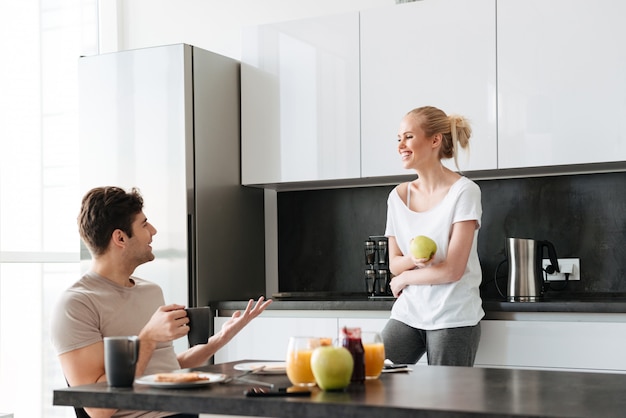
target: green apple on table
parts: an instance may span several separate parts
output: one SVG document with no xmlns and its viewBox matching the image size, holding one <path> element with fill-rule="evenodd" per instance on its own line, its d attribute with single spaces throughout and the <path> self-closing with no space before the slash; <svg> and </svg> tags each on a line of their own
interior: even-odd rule
<svg viewBox="0 0 626 418">
<path fill-rule="evenodd" d="M 346 388 L 350 383 L 354 366 L 354 361 L 351 353 L 346 348 L 328 345 L 316 348 L 313 352 L 311 358 L 311 368 L 317 384 L 322 390 L 338 390 Z"/>
</svg>

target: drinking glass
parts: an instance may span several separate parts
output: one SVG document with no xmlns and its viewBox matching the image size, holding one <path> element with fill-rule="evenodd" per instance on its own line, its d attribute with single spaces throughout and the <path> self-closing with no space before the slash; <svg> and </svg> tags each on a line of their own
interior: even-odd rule
<svg viewBox="0 0 626 418">
<path fill-rule="evenodd" d="M 386 269 L 380 269 L 378 272 L 378 277 L 376 280 L 375 290 L 375 294 L 380 296 L 385 295 L 391 294 L 389 287 L 389 271 Z"/>
<path fill-rule="evenodd" d="M 366 272 L 365 273 L 366 291 L 368 296 L 372 296 L 375 295 L 376 291 L 375 284 L 376 286 L 376 271 L 372 269 L 368 269 L 364 271 Z"/>
<path fill-rule="evenodd" d="M 367 265 L 373 266 L 375 262 L 376 256 L 376 246 L 375 242 L 371 240 L 367 240 L 364 245 L 365 251 L 365 261 Z"/>
<path fill-rule="evenodd" d="M 316 382 L 311 367 L 311 358 L 313 350 L 321 345 L 321 339 L 316 337 L 290 337 L 288 346 L 286 364 L 286 373 L 291 383 L 295 386 L 315 386 Z"/>
<path fill-rule="evenodd" d="M 365 331 L 361 333 L 361 337 L 364 350 L 365 368 L 365 373 L 366 379 L 377 379 L 380 375 L 384 366 L 385 354 L 382 336 L 377 332 Z"/>
<path fill-rule="evenodd" d="M 378 243 L 378 263 L 381 264 L 388 264 L 388 242 L 385 238 L 384 240 L 379 240 Z"/>
</svg>

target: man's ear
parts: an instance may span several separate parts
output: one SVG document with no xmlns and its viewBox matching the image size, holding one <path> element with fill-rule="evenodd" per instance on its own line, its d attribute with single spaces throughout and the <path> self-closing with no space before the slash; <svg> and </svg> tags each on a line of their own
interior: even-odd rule
<svg viewBox="0 0 626 418">
<path fill-rule="evenodd" d="M 120 229 L 117 229 L 113 231 L 112 236 L 112 243 L 117 246 L 122 247 L 124 247 L 128 238 L 126 234 Z"/>
</svg>

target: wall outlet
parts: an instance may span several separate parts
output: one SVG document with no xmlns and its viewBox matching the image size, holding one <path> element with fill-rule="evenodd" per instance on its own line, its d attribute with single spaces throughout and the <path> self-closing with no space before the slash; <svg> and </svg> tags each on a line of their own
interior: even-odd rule
<svg viewBox="0 0 626 418">
<path fill-rule="evenodd" d="M 568 258 L 566 259 L 558 259 L 560 273 L 549 274 L 545 275 L 548 281 L 565 281 L 565 273 L 569 273 L 569 281 L 580 280 L 580 260 L 576 258 Z M 544 269 L 551 264 L 549 259 L 543 259 L 542 264 Z"/>
</svg>

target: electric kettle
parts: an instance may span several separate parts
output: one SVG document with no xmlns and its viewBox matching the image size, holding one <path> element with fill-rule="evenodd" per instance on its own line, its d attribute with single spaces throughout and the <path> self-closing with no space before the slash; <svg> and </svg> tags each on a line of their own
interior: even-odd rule
<svg viewBox="0 0 626 418">
<path fill-rule="evenodd" d="M 507 238 L 506 246 L 509 268 L 507 294 L 507 299 L 511 301 L 530 302 L 539 300 L 543 296 L 544 284 L 543 251 L 547 249 L 550 265 L 546 267 L 545 271 L 550 274 L 555 272 L 559 272 L 558 260 L 554 246 L 550 241 L 518 238 Z"/>
</svg>

